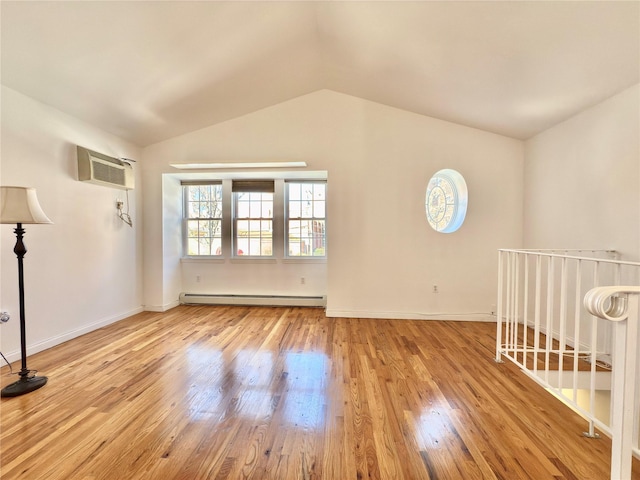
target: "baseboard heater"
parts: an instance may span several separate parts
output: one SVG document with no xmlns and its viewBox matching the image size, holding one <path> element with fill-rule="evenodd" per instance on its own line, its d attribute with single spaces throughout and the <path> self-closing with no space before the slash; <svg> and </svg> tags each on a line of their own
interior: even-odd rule
<svg viewBox="0 0 640 480">
<path fill-rule="evenodd" d="M 296 296 L 274 295 L 249 295 L 219 294 L 203 294 L 181 293 L 179 299 L 181 304 L 197 304 L 254 306 L 295 306 L 326 307 L 326 297 L 322 296 Z"/>
</svg>

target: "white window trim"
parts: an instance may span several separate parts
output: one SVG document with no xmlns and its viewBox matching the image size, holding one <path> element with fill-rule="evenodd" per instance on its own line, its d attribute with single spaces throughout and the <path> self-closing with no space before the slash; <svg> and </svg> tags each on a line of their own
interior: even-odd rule
<svg viewBox="0 0 640 480">
<path fill-rule="evenodd" d="M 272 231 L 272 255 L 268 256 L 264 255 L 237 255 L 238 250 L 235 230 L 238 219 L 235 215 L 236 201 L 232 189 L 232 184 L 233 180 L 228 180 L 228 189 L 230 200 L 229 218 L 230 228 L 230 235 L 228 235 L 230 243 L 229 253 L 229 257 L 233 263 L 247 263 L 251 261 L 254 263 L 275 263 L 276 259 L 281 258 L 282 243 L 284 239 L 281 233 L 281 225 L 283 214 L 282 193 L 280 193 L 284 188 L 283 180 L 279 179 L 273 179 L 274 185 L 273 200 Z M 225 186 L 223 183 L 223 201 L 224 199 L 224 190 Z M 223 217 L 225 213 L 223 207 Z M 267 261 L 272 259 L 274 262 Z"/>
<path fill-rule="evenodd" d="M 197 259 L 201 260 L 206 259 L 213 259 L 218 260 L 224 258 L 224 250 L 221 246 L 222 255 L 188 255 L 188 220 L 195 220 L 188 215 L 189 204 L 188 197 L 185 193 L 185 186 L 206 185 L 220 185 L 224 183 L 219 180 L 211 180 L 209 181 L 181 182 L 182 208 L 182 220 L 181 224 L 182 232 L 182 241 L 183 259 Z M 224 197 L 224 185 L 222 185 L 222 206 L 223 208 L 221 222 L 221 242 L 223 247 L 225 234 L 224 225 L 224 208 L 226 204 Z"/>
<path fill-rule="evenodd" d="M 181 263 L 200 263 L 221 264 L 227 262 L 237 264 L 245 263 L 268 264 L 278 263 L 287 264 L 327 264 L 328 241 L 327 234 L 329 220 L 325 211 L 325 256 L 288 256 L 288 247 L 287 225 L 288 221 L 288 190 L 286 186 L 287 181 L 298 183 L 328 183 L 326 178 L 319 175 L 299 178 L 295 175 L 289 175 L 285 177 L 263 177 L 274 180 L 273 249 L 273 256 L 265 256 L 234 255 L 233 208 L 234 202 L 232 190 L 232 182 L 235 177 L 234 175 L 225 174 L 224 178 L 202 180 L 202 184 L 222 184 L 222 202 L 221 255 L 211 256 L 187 255 L 188 247 L 187 218 L 187 200 L 183 191 L 182 196 L 183 211 L 182 220 L 182 231 L 183 253 Z M 325 198 L 328 204 L 328 192 Z M 322 174 L 326 175 L 326 172 L 316 172 Z"/>
<path fill-rule="evenodd" d="M 326 180 L 312 179 L 285 179 L 283 187 L 283 195 L 284 203 L 283 207 L 284 217 L 284 237 L 283 248 L 284 246 L 283 259 L 288 263 L 326 263 L 328 247 L 327 246 L 327 222 L 328 186 Z M 289 190 L 286 183 L 312 183 L 316 184 L 321 183 L 325 184 L 325 216 L 323 219 L 325 223 L 324 241 L 325 247 L 325 254 L 322 256 L 303 256 L 289 255 L 289 233 L 288 229 L 289 221 Z"/>
</svg>

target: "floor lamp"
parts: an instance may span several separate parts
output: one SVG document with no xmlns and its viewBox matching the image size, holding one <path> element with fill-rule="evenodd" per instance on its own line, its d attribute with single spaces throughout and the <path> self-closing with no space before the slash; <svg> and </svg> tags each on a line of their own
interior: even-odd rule
<svg viewBox="0 0 640 480">
<path fill-rule="evenodd" d="M 22 239 L 25 231 L 22 227 L 23 224 L 48 224 L 52 223 L 42 210 L 38 202 L 35 189 L 26 187 L 0 186 L 0 224 L 16 224 L 15 233 L 17 238 L 14 250 L 18 260 L 19 303 L 20 311 L 21 367 L 19 374 L 19 380 L 3 388 L 0 397 L 13 397 L 25 394 L 35 390 L 45 385 L 48 377 L 40 376 L 31 376 L 27 366 L 25 310 L 24 301 L 24 291 L 23 258 L 27 251 Z"/>
</svg>

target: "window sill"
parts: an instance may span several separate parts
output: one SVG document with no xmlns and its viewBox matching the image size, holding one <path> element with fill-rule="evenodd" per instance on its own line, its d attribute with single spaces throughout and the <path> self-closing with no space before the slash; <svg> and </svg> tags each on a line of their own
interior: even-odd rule
<svg viewBox="0 0 640 480">
<path fill-rule="evenodd" d="M 231 258 L 204 256 L 193 256 L 189 257 L 182 257 L 180 261 L 187 264 L 191 263 L 196 264 L 223 264 L 227 262 L 234 264 L 275 264 L 279 263 L 286 264 L 327 264 L 327 258 L 325 257 L 320 258 L 304 257 L 299 258 L 291 257 L 280 259 L 271 257 L 265 258 L 245 256 L 247 257 L 235 257 Z"/>
<path fill-rule="evenodd" d="M 277 260 L 272 257 L 265 258 L 257 257 L 245 256 L 247 257 L 234 257 L 230 259 L 230 263 L 235 264 L 276 264 Z"/>
<path fill-rule="evenodd" d="M 327 264 L 327 257 L 288 257 L 283 259 L 282 258 L 282 263 L 289 264 Z"/>
<path fill-rule="evenodd" d="M 225 258 L 205 256 L 196 257 L 192 256 L 190 257 L 181 257 L 181 263 L 202 263 L 221 264 L 226 262 Z"/>
</svg>

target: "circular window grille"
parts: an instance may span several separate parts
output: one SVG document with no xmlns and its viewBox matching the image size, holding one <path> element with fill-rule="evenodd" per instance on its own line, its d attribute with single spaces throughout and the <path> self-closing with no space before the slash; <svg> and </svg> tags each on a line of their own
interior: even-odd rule
<svg viewBox="0 0 640 480">
<path fill-rule="evenodd" d="M 468 195 L 466 183 L 462 175 L 457 171 L 450 169 L 444 169 L 435 173 L 428 183 L 425 200 L 425 207 L 427 219 L 431 227 L 438 232 L 445 233 L 452 233 L 459 229 L 465 219 L 468 200 Z"/>
</svg>

